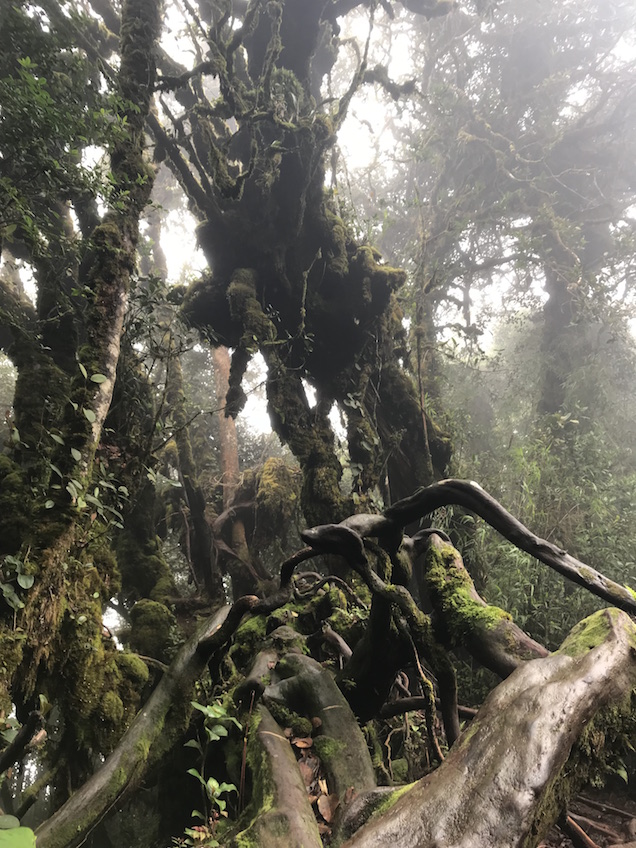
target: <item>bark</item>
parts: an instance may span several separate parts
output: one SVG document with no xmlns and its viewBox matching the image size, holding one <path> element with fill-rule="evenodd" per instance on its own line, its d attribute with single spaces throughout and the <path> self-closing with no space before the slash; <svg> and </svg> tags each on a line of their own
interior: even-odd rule
<svg viewBox="0 0 636 848">
<path fill-rule="evenodd" d="M 345 843 L 346 848 L 380 848 L 397 845 L 403 848 L 434 848 L 442 843 L 449 848 L 472 848 L 475 844 L 506 848 L 537 845 L 583 778 L 591 776 L 590 762 L 576 747 L 576 741 L 584 732 L 600 734 L 601 740 L 595 752 L 602 755 L 603 745 L 610 751 L 613 739 L 611 726 L 617 712 L 626 718 L 630 711 L 629 694 L 636 678 L 633 646 L 636 628 L 627 615 L 616 610 L 604 610 L 577 626 L 556 654 L 524 664 L 491 694 L 467 731 L 439 769 L 400 795 L 393 805 Z"/>
<path fill-rule="evenodd" d="M 430 598 L 435 614 L 435 633 L 440 642 L 449 648 L 465 648 L 482 665 L 504 678 L 514 671 L 525 660 L 548 656 L 549 651 L 531 638 L 518 627 L 504 610 L 489 605 L 479 596 L 458 551 L 434 533 L 430 536 L 420 579 L 420 596 L 423 588 Z"/>
<path fill-rule="evenodd" d="M 515 545 L 577 584 L 584 587 L 593 594 L 630 613 L 636 613 L 636 595 L 629 589 L 616 583 L 589 566 L 577 560 L 555 545 L 536 536 L 508 512 L 475 482 L 449 479 L 422 489 L 385 510 L 384 517 L 403 527 L 440 507 L 451 504 L 460 505 L 474 512 Z"/>
<path fill-rule="evenodd" d="M 204 671 L 210 654 L 225 645 L 245 613 L 258 602 L 256 598 L 245 597 L 231 608 L 224 607 L 204 623 L 180 650 L 148 700 L 116 748 L 103 765 L 54 815 L 38 828 L 37 834 L 40 844 L 52 848 L 70 848 L 83 842 L 86 834 L 109 809 L 128 787 L 138 782 L 148 766 L 162 756 L 174 739 L 172 734 L 184 731 L 184 716 L 180 715 L 178 707 L 188 700 L 192 685 Z M 169 716 L 172 709 L 176 714 Z"/>
</svg>

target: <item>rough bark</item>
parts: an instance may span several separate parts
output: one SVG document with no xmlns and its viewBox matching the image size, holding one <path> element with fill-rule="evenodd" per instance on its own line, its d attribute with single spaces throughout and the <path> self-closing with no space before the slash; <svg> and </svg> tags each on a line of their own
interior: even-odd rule
<svg viewBox="0 0 636 848">
<path fill-rule="evenodd" d="M 482 664 L 503 678 L 513 672 L 525 660 L 548 656 L 549 651 L 531 638 L 518 627 L 504 610 L 489 605 L 479 596 L 458 552 L 450 543 L 443 541 L 437 534 L 431 534 L 419 584 L 428 592 L 435 614 L 434 632 L 442 644 L 451 648 L 464 648 Z"/>
<path fill-rule="evenodd" d="M 434 848 L 442 843 L 449 848 L 472 848 L 475 844 L 506 848 L 537 845 L 582 779 L 590 774 L 589 764 L 577 762 L 576 739 L 587 732 L 603 736 L 597 754 L 606 746 L 611 749 L 617 716 L 627 716 L 631 709 L 629 694 L 636 679 L 634 652 L 636 627 L 623 612 L 605 609 L 578 625 L 556 654 L 524 664 L 492 692 L 474 721 L 439 769 L 399 795 L 395 803 L 345 843 L 346 848 L 386 848 L 397 845 L 407 848 Z"/>
</svg>

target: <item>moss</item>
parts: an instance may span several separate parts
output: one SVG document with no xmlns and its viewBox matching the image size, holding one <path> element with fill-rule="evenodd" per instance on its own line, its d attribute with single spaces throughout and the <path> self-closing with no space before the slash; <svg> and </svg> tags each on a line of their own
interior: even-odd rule
<svg viewBox="0 0 636 848">
<path fill-rule="evenodd" d="M 0 454 L 0 553 L 15 553 L 20 547 L 30 528 L 30 518 L 29 505 L 31 501 L 31 494 L 17 465 L 5 455 Z"/>
<path fill-rule="evenodd" d="M 264 615 L 250 617 L 239 626 L 234 636 L 234 642 L 229 653 L 230 658 L 239 671 L 244 672 L 264 643 L 266 634 L 266 619 Z"/>
<path fill-rule="evenodd" d="M 149 680 L 149 671 L 147 665 L 135 654 L 127 652 L 117 652 L 115 656 L 115 661 L 120 673 L 132 683 L 142 687 Z"/>
<path fill-rule="evenodd" d="M 474 588 L 470 577 L 457 558 L 457 553 L 452 545 L 444 543 L 439 549 L 430 545 L 425 558 L 425 578 L 435 607 L 441 611 L 443 620 L 437 623 L 437 629 L 441 631 L 441 635 L 453 645 L 459 644 L 477 628 L 489 630 L 495 627 L 503 620 L 510 620 L 510 615 L 500 608 L 490 605 L 484 606 L 473 597 Z"/>
<path fill-rule="evenodd" d="M 122 720 L 124 713 L 124 706 L 122 700 L 116 692 L 112 691 L 107 691 L 103 697 L 98 711 L 102 719 L 113 724 L 117 724 Z"/>
<path fill-rule="evenodd" d="M 169 661 L 171 650 L 175 644 L 176 620 L 173 614 L 164 604 L 147 599 L 143 599 L 137 602 L 131 611 L 131 619 L 132 625 L 130 637 L 131 648 L 138 653 L 159 659 L 164 662 Z"/>
<path fill-rule="evenodd" d="M 280 703 L 272 701 L 268 703 L 268 708 L 274 719 L 279 724 L 281 728 L 291 728 L 295 736 L 300 737 L 307 737 L 311 736 L 313 727 L 309 719 L 296 713 L 292 710 Z"/>
<path fill-rule="evenodd" d="M 617 609 L 610 608 L 598 611 L 577 624 L 571 631 L 556 653 L 563 654 L 573 657 L 581 656 L 602 643 L 615 626 L 622 627 L 618 619 L 624 614 Z"/>
<path fill-rule="evenodd" d="M 334 761 L 346 747 L 343 742 L 321 734 L 314 739 L 314 747 L 320 759 L 326 762 Z"/>
<path fill-rule="evenodd" d="M 25 634 L 11 630 L 4 625 L 0 625 L 0 717 L 7 717 L 12 711 L 12 700 L 10 692 L 11 680 L 22 660 Z"/>
<path fill-rule="evenodd" d="M 258 476 L 256 503 L 256 517 L 255 540 L 256 545 L 270 544 L 274 540 L 280 540 L 280 545 L 285 547 L 288 530 L 298 509 L 301 476 L 298 469 L 292 467 L 281 458 L 271 457 L 263 465 Z"/>
</svg>

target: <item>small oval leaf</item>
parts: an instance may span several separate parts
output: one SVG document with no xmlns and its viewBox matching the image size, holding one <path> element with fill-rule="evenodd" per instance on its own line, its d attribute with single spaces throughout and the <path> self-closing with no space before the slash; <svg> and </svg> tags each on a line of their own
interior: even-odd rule
<svg viewBox="0 0 636 848">
<path fill-rule="evenodd" d="M 96 384 L 100 384 L 106 381 L 107 377 L 104 375 L 100 373 L 96 373 L 91 375 L 90 380 Z"/>
<path fill-rule="evenodd" d="M 85 417 L 90 423 L 94 423 L 96 419 L 95 413 L 90 409 L 86 408 L 82 408 L 82 411 Z"/>
<path fill-rule="evenodd" d="M 78 449 L 74 448 L 71 448 L 70 451 L 71 455 L 75 461 L 79 461 L 81 458 L 81 453 Z"/>
<path fill-rule="evenodd" d="M 21 588 L 25 589 L 29 589 L 33 586 L 34 580 L 34 575 L 30 574 L 18 574 L 17 581 Z"/>
</svg>

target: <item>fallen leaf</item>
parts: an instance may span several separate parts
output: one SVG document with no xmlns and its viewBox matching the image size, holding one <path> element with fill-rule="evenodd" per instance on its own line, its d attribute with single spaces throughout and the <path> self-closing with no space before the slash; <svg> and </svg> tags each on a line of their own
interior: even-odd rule
<svg viewBox="0 0 636 848">
<path fill-rule="evenodd" d="M 292 739 L 292 744 L 298 748 L 305 749 L 313 747 L 313 740 L 309 737 L 305 737 L 303 738 L 296 738 Z"/>
<path fill-rule="evenodd" d="M 323 795 L 318 799 L 317 806 L 320 813 L 326 822 L 330 823 L 332 820 L 336 810 L 339 805 L 339 797 L 335 794 Z"/>
</svg>

